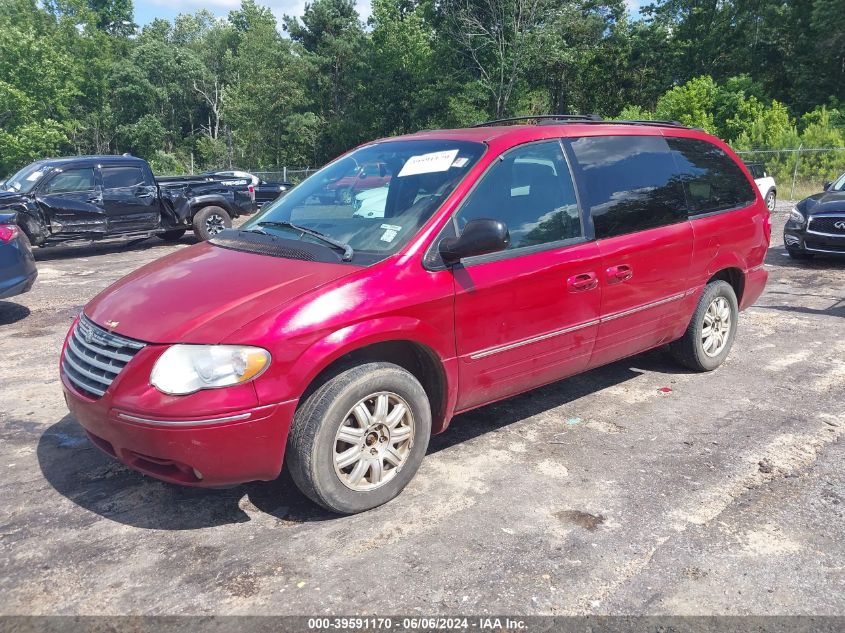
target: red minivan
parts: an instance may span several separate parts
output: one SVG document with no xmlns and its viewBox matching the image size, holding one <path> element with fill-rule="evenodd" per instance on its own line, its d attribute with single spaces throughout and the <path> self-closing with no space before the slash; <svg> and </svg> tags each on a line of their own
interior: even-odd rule
<svg viewBox="0 0 845 633">
<path fill-rule="evenodd" d="M 223 486 L 278 477 L 284 458 L 296 484 L 314 501 L 338 513 L 355 513 L 383 504 L 398 494 L 418 470 L 431 434 L 445 431 L 454 415 L 664 344 L 683 364 L 697 370 L 713 370 L 723 362 L 735 337 L 738 313 L 759 298 L 768 277 L 763 265 L 770 238 L 769 213 L 747 170 L 725 143 L 702 132 L 667 122 L 604 122 L 590 118 L 536 117 L 528 124 L 507 119 L 468 129 L 425 132 L 368 143 L 334 161 L 242 225 L 144 266 L 96 296 L 73 324 L 62 351 L 61 378 L 68 405 L 95 445 L 132 468 L 165 481 L 196 486 Z M 384 217 L 364 218 L 326 193 L 367 164 L 384 164 L 389 172 Z"/>
</svg>

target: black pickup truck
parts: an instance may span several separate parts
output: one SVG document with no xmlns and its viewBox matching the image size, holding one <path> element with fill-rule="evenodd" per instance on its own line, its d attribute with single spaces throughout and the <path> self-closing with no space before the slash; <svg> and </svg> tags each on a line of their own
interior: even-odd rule
<svg viewBox="0 0 845 633">
<path fill-rule="evenodd" d="M 199 176 L 170 177 L 156 180 L 146 160 L 128 156 L 82 156 L 39 160 L 23 168 L 0 185 L 0 212 L 16 212 L 17 223 L 34 245 L 45 246 L 110 238 L 139 239 L 155 235 L 167 241 L 177 241 L 190 228 L 200 240 L 205 240 L 231 225 L 233 218 L 256 211 L 253 187 L 239 186 L 228 179 Z"/>
</svg>

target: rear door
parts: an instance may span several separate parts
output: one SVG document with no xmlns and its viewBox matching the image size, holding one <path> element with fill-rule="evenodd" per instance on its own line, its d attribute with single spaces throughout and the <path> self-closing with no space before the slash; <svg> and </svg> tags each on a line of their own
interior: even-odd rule
<svg viewBox="0 0 845 633">
<path fill-rule="evenodd" d="M 107 213 L 110 233 L 120 233 L 149 230 L 157 228 L 159 224 L 159 204 L 156 186 L 152 178 L 139 162 L 129 164 L 103 164 L 99 168 L 102 185 L 103 207 Z"/>
<path fill-rule="evenodd" d="M 576 137 L 567 141 L 583 202 L 588 211 L 601 256 L 600 279 L 602 290 L 601 321 L 590 365 L 597 366 L 659 345 L 673 336 L 684 317 L 690 285 L 690 267 L 693 250 L 693 232 L 688 220 L 682 180 L 665 139 L 660 135 L 628 136 L 627 135 Z"/>
<path fill-rule="evenodd" d="M 455 324 L 460 386 L 457 410 L 470 408 L 577 373 L 587 366 L 597 329 L 600 301 L 598 278 L 601 263 L 597 245 L 585 238 L 576 194 L 559 140 L 518 146 L 495 162 L 468 196 L 454 218 L 457 232 L 472 218 L 493 218 L 507 223 L 511 236 L 511 247 L 503 252 L 468 259 L 452 269 L 455 286 Z"/>
</svg>

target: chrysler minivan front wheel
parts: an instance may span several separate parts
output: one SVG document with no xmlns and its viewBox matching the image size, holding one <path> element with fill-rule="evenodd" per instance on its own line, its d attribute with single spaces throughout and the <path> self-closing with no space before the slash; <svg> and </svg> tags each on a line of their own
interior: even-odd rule
<svg viewBox="0 0 845 633">
<path fill-rule="evenodd" d="M 738 302 L 732 286 L 725 281 L 717 280 L 706 285 L 690 323 L 683 337 L 669 345 L 669 348 L 675 358 L 684 365 L 696 371 L 710 371 L 722 364 L 729 352 L 735 336 L 738 316 Z"/>
<path fill-rule="evenodd" d="M 400 493 L 415 474 L 426 452 L 431 428 L 430 405 L 424 389 L 411 373 L 392 363 L 375 362 L 364 364 L 342 371 L 324 383 L 301 403 L 295 415 L 287 443 L 286 460 L 293 479 L 304 494 L 327 509 L 343 514 L 352 514 L 382 505 Z"/>
</svg>

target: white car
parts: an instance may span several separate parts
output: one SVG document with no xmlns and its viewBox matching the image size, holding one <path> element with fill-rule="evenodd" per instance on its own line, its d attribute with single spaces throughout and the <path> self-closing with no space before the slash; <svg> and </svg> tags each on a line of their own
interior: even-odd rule
<svg viewBox="0 0 845 633">
<path fill-rule="evenodd" d="M 746 163 L 747 166 L 759 190 L 765 201 L 766 205 L 770 212 L 774 211 L 775 207 L 777 193 L 775 180 L 765 169 L 764 165 L 760 163 Z"/>
<path fill-rule="evenodd" d="M 383 186 L 366 190 L 356 195 L 353 202 L 353 206 L 354 210 L 353 217 L 380 218 L 384 218 L 389 186 L 389 182 Z"/>
</svg>

